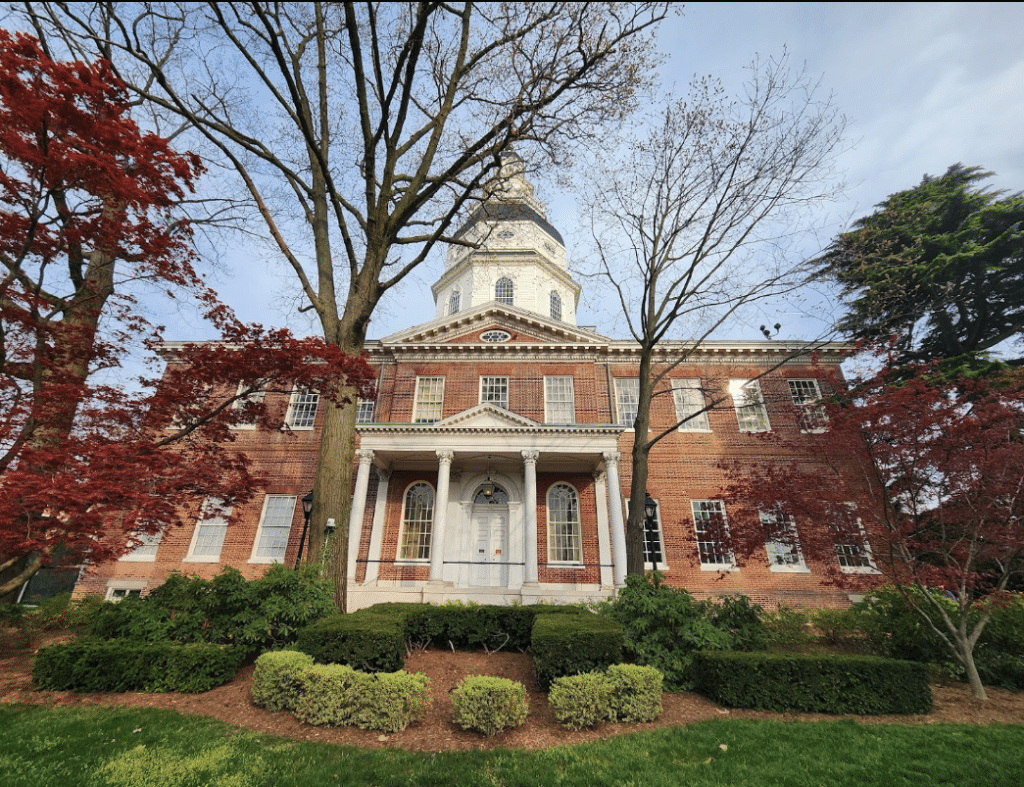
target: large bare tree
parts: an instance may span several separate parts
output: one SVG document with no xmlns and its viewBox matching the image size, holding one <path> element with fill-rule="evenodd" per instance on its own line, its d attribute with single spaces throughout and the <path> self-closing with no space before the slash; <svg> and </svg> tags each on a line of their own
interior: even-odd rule
<svg viewBox="0 0 1024 787">
<path fill-rule="evenodd" d="M 256 3 L 105 3 L 25 3 L 22 9 L 41 37 L 82 57 L 107 56 L 141 102 L 205 140 L 208 159 L 232 171 L 302 290 L 306 308 L 314 310 L 326 340 L 349 352 L 361 351 L 371 315 L 381 298 L 421 263 L 438 242 L 446 242 L 511 147 L 534 166 L 560 162 L 632 111 L 652 72 L 655 28 L 669 10 L 670 3 Z M 348 523 L 355 428 L 355 408 L 327 408 L 316 475 L 310 559 L 318 559 L 327 520 Z M 340 527 L 331 560 L 339 608 L 345 609 L 348 529 Z"/>
<path fill-rule="evenodd" d="M 833 166 L 845 125 L 830 96 L 822 96 L 819 85 L 800 70 L 792 69 L 785 53 L 777 59 L 752 63 L 746 88 L 737 97 L 728 97 L 718 81 L 708 78 L 694 80 L 688 98 L 670 99 L 644 130 L 629 137 L 587 168 L 581 200 L 595 237 L 594 273 L 613 287 L 631 335 L 639 345 L 639 395 L 634 430 L 630 503 L 626 528 L 627 574 L 644 573 L 644 508 L 650 451 L 680 424 L 650 434 L 650 406 L 655 395 L 673 395 L 667 375 L 744 307 L 787 293 L 804 282 L 808 273 L 801 259 L 789 256 L 785 250 L 808 217 L 807 207 L 834 195 L 838 188 Z M 706 411 L 725 399 L 722 391 L 706 390 Z"/>
</svg>

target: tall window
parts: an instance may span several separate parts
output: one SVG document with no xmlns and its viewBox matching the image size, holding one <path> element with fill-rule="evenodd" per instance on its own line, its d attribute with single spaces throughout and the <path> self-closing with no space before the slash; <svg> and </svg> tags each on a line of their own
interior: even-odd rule
<svg viewBox="0 0 1024 787">
<path fill-rule="evenodd" d="M 429 560 L 432 531 L 432 522 L 434 503 L 434 490 L 428 483 L 418 482 L 409 487 L 405 495 L 402 524 L 402 533 L 399 554 L 399 560 Z"/>
<path fill-rule="evenodd" d="M 448 311 L 449 315 L 455 314 L 460 311 L 461 303 L 461 291 L 459 287 L 454 287 L 450 295 Z"/>
<path fill-rule="evenodd" d="M 582 561 L 581 536 L 578 499 L 576 491 L 567 484 L 556 484 L 549 489 L 547 497 L 548 515 L 548 544 L 549 562 L 555 563 L 564 562 L 578 563 Z"/>
<path fill-rule="evenodd" d="M 497 281 L 495 288 L 495 300 L 500 303 L 508 305 L 513 305 L 514 299 L 514 286 L 512 280 L 506 276 Z"/>
<path fill-rule="evenodd" d="M 141 543 L 131 551 L 122 556 L 119 560 L 129 562 L 150 562 L 155 561 L 159 546 L 162 540 L 162 531 L 152 534 L 139 534 L 137 537 Z"/>
<path fill-rule="evenodd" d="M 413 419 L 414 423 L 432 423 L 441 419 L 443 410 L 444 388 L 445 377 L 418 377 L 417 381 L 416 398 L 414 408 Z"/>
<path fill-rule="evenodd" d="M 830 525 L 836 537 L 835 549 L 840 568 L 845 573 L 872 573 L 876 570 L 872 558 L 870 548 L 861 519 L 857 517 L 853 506 L 849 505 L 836 512 Z"/>
<path fill-rule="evenodd" d="M 562 317 L 562 305 L 561 298 L 557 291 L 552 290 L 550 293 L 550 314 L 552 319 L 561 321 Z"/>
<path fill-rule="evenodd" d="M 283 562 L 291 529 L 297 497 L 293 495 L 266 495 L 264 505 L 256 537 L 252 558 L 252 562 Z"/>
<path fill-rule="evenodd" d="M 232 411 L 244 411 L 249 404 L 257 405 L 263 401 L 265 396 L 265 391 L 261 390 L 257 390 L 241 398 L 236 399 L 232 404 Z M 244 421 L 236 424 L 231 428 L 240 429 L 252 429 L 256 425 L 250 417 Z M 246 387 L 245 383 L 239 383 L 236 395 L 242 394 Z"/>
<path fill-rule="evenodd" d="M 764 432 L 770 430 L 767 411 L 764 402 L 759 381 L 755 380 L 730 380 L 729 389 L 734 402 L 740 432 Z"/>
<path fill-rule="evenodd" d="M 359 398 L 357 403 L 356 424 L 366 424 L 373 423 L 375 405 L 375 401 L 371 399 L 367 399 Z"/>
<path fill-rule="evenodd" d="M 710 425 L 706 409 L 706 403 L 699 378 L 681 378 L 672 380 L 673 393 L 677 423 L 679 431 L 710 431 Z"/>
<path fill-rule="evenodd" d="M 639 399 L 639 378 L 615 378 L 616 405 L 617 409 L 616 417 L 618 424 L 632 427 L 636 419 Z"/>
<path fill-rule="evenodd" d="M 296 388 L 292 393 L 286 420 L 287 425 L 293 429 L 313 429 L 319 398 L 319 394 L 304 388 Z"/>
<path fill-rule="evenodd" d="M 545 376 L 544 380 L 545 388 L 545 422 L 551 424 L 570 424 L 575 423 L 575 409 L 573 376 Z"/>
<path fill-rule="evenodd" d="M 498 377 L 484 376 L 480 378 L 480 404 L 489 403 L 504 409 L 508 409 L 509 403 L 509 379 L 506 377 Z"/>
<path fill-rule="evenodd" d="M 804 432 L 817 433 L 823 432 L 827 427 L 827 417 L 821 402 L 821 395 L 817 379 L 788 379 L 788 384 L 791 397 L 794 405 L 798 408 L 800 429 Z"/>
<path fill-rule="evenodd" d="M 215 562 L 219 559 L 226 534 L 228 522 L 231 512 L 231 507 L 225 507 L 222 500 L 208 497 L 203 504 L 197 524 L 189 554 L 186 559 L 201 562 Z"/>
<path fill-rule="evenodd" d="M 765 546 L 771 571 L 806 571 L 806 566 L 800 549 L 795 522 L 791 516 L 777 510 L 759 512 L 760 521 L 766 532 Z"/>
<path fill-rule="evenodd" d="M 724 569 L 731 567 L 734 563 L 734 557 L 729 545 L 729 534 L 724 503 L 718 500 L 691 500 L 701 568 Z"/>
</svg>

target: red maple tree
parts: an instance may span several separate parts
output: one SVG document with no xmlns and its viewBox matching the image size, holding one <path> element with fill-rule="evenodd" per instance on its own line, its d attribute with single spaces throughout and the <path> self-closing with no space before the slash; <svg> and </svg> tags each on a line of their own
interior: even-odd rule
<svg viewBox="0 0 1024 787">
<path fill-rule="evenodd" d="M 107 63 L 53 62 L 32 37 L 0 30 L 0 561 L 0 597 L 10 593 L 62 550 L 95 563 L 116 558 L 139 543 L 139 538 L 178 524 L 183 504 L 191 499 L 245 500 L 259 487 L 244 455 L 231 449 L 232 425 L 255 420 L 269 426 L 274 417 L 263 406 L 258 392 L 302 386 L 319 389 L 327 399 L 345 381 L 369 395 L 373 375 L 367 364 L 315 339 L 296 339 L 286 331 L 241 325 L 195 272 L 190 226 L 176 210 L 203 169 L 197 155 L 173 151 L 166 140 L 141 130 L 129 116 L 128 94 Z M 140 389 L 96 383 L 97 373 L 118 367 L 129 343 L 159 344 L 159 332 L 147 323 L 135 302 L 143 282 L 166 294 L 194 296 L 222 335 L 221 341 L 178 348 L 176 362 L 161 384 Z"/>
<path fill-rule="evenodd" d="M 766 555 L 777 562 L 811 561 L 841 588 L 861 588 L 886 582 L 901 589 L 908 605 L 937 633 L 964 668 L 975 697 L 986 697 L 974 661 L 974 646 L 1012 578 L 1024 571 L 1024 493 L 1024 373 L 1015 371 L 996 377 L 950 381 L 930 366 L 887 368 L 869 379 L 851 382 L 834 402 L 823 406 L 828 419 L 826 431 L 789 441 L 785 447 L 796 458 L 788 464 L 730 465 L 733 482 L 730 494 L 747 504 L 753 513 L 728 524 L 733 547 L 742 560 Z"/>
</svg>

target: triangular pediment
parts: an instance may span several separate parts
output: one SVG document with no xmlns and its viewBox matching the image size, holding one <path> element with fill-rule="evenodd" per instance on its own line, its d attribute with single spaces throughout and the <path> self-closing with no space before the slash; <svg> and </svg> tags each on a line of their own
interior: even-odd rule
<svg viewBox="0 0 1024 787">
<path fill-rule="evenodd" d="M 390 335 L 380 340 L 383 345 L 466 344 L 501 346 L 521 344 L 582 345 L 605 346 L 609 340 L 596 332 L 570 324 L 550 319 L 518 307 L 491 302 L 460 313 L 428 322 Z M 489 343 L 481 336 L 489 330 L 507 333 L 509 338 Z"/>
<path fill-rule="evenodd" d="M 435 428 L 454 427 L 461 429 L 469 428 L 488 429 L 535 427 L 541 426 L 538 422 L 488 403 L 483 403 L 434 423 Z"/>
</svg>

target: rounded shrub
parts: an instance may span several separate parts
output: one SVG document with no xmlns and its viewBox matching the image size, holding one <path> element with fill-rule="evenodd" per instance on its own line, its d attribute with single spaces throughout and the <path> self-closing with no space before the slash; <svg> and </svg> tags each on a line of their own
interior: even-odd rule
<svg viewBox="0 0 1024 787">
<path fill-rule="evenodd" d="M 252 699 L 256 705 L 271 711 L 294 710 L 300 696 L 303 684 L 302 672 L 313 665 L 313 659 L 305 653 L 294 651 L 276 651 L 263 654 L 256 662 L 252 685 Z"/>
<path fill-rule="evenodd" d="M 452 694 L 454 721 L 464 729 L 478 731 L 488 736 L 519 726 L 526 720 L 529 704 L 525 685 L 509 679 L 485 676 L 467 676 L 457 685 Z"/>
<path fill-rule="evenodd" d="M 579 729 L 593 726 L 611 718 L 610 700 L 612 691 L 612 682 L 605 673 L 592 672 L 560 677 L 552 682 L 549 694 L 549 701 L 558 721 L 569 729 Z"/>
<path fill-rule="evenodd" d="M 662 713 L 662 692 L 663 674 L 654 667 L 631 664 L 611 665 L 606 672 L 610 683 L 609 714 L 611 720 L 620 722 L 635 723 L 653 721 Z"/>
</svg>

